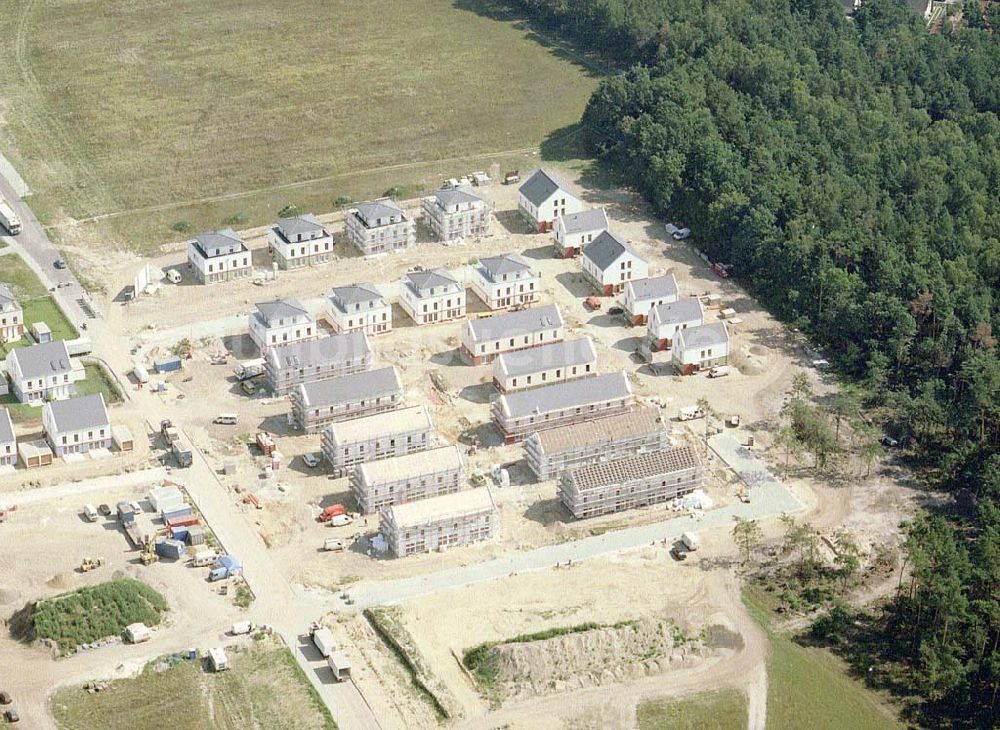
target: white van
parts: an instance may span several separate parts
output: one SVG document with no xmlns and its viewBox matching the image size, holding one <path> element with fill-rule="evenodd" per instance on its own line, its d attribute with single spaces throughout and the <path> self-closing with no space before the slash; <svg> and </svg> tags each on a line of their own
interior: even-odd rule
<svg viewBox="0 0 1000 730">
<path fill-rule="evenodd" d="M 172 283 L 177 284 L 181 283 L 182 277 L 180 273 L 175 269 L 168 269 L 165 275 L 168 281 Z"/>
<path fill-rule="evenodd" d="M 213 423 L 224 425 L 236 425 L 238 422 L 238 418 L 236 414 L 228 413 L 224 413 L 216 416 Z"/>
<path fill-rule="evenodd" d="M 709 378 L 713 378 L 724 377 L 730 375 L 731 371 L 730 366 L 718 366 L 710 369 L 708 375 Z"/>
<path fill-rule="evenodd" d="M 91 504 L 86 504 L 83 509 L 83 512 L 86 519 L 91 522 L 94 522 L 98 520 L 99 516 L 98 512 L 95 506 Z"/>
<path fill-rule="evenodd" d="M 705 411 L 701 408 L 697 406 L 689 406 L 683 408 L 679 411 L 678 420 L 683 421 L 692 420 L 705 417 Z"/>
</svg>

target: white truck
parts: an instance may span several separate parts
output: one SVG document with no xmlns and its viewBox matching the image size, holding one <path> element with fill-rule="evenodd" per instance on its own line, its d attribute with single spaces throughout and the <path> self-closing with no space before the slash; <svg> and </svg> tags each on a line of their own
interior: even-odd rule
<svg viewBox="0 0 1000 730">
<path fill-rule="evenodd" d="M 350 679 L 351 669 L 351 665 L 350 661 L 344 652 L 339 650 L 334 652 L 327 658 L 327 663 L 333 674 L 334 679 L 339 682 L 345 681 Z"/>
<path fill-rule="evenodd" d="M 4 198 L 0 197 L 0 222 L 10 235 L 16 235 L 20 233 L 22 229 L 22 225 L 21 220 L 8 202 Z"/>
<path fill-rule="evenodd" d="M 235 636 L 249 634 L 253 631 L 254 627 L 252 622 L 245 620 L 232 624 L 230 633 Z"/>
<path fill-rule="evenodd" d="M 238 363 L 234 370 L 237 380 L 242 381 L 254 378 L 264 374 L 265 370 L 265 361 L 262 357 L 257 359 L 249 360 Z"/>
<path fill-rule="evenodd" d="M 337 649 L 337 645 L 332 633 L 328 628 L 322 627 L 318 624 L 314 624 L 311 628 L 311 637 L 314 644 L 324 658 L 329 659 Z"/>
</svg>

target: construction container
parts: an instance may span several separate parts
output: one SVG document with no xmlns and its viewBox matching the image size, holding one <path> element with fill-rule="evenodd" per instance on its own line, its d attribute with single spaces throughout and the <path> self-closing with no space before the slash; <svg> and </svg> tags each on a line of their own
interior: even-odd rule
<svg viewBox="0 0 1000 730">
<path fill-rule="evenodd" d="M 151 638 L 151 631 L 145 624 L 140 622 L 131 624 L 126 627 L 124 633 L 127 641 L 134 644 L 141 643 L 147 641 Z"/>
<path fill-rule="evenodd" d="M 169 531 L 172 539 L 186 543 L 189 532 L 188 526 L 178 526 L 169 528 Z"/>
<path fill-rule="evenodd" d="M 214 565 L 218 558 L 217 553 L 213 550 L 201 550 L 194 555 L 193 564 L 196 567 L 204 567 Z"/>
<path fill-rule="evenodd" d="M 179 540 L 171 539 L 159 538 L 156 542 L 154 547 L 156 554 L 162 558 L 176 560 L 180 559 L 186 555 L 186 547 L 184 543 Z"/>
<path fill-rule="evenodd" d="M 312 639 L 315 646 L 325 658 L 329 658 L 337 648 L 336 642 L 331 631 L 327 628 L 317 628 L 312 631 Z"/>
<path fill-rule="evenodd" d="M 233 624 L 230 633 L 233 635 L 242 635 L 252 633 L 254 626 L 250 621 L 241 621 Z"/>
<path fill-rule="evenodd" d="M 200 524 L 200 518 L 196 515 L 192 514 L 190 515 L 175 517 L 165 521 L 165 523 L 168 528 L 185 528 Z"/>
<path fill-rule="evenodd" d="M 159 359 L 154 362 L 154 367 L 157 373 L 173 372 L 181 370 L 182 365 L 182 361 L 180 357 L 176 356 Z"/>
<path fill-rule="evenodd" d="M 169 523 L 173 520 L 189 517 L 193 515 L 193 509 L 189 504 L 176 508 L 171 511 L 162 512 L 161 515 L 165 522 Z"/>
<path fill-rule="evenodd" d="M 151 489 L 149 495 L 149 500 L 154 510 L 158 512 L 170 511 L 184 504 L 184 499 L 183 494 L 179 488 L 175 486 L 164 486 Z"/>
<path fill-rule="evenodd" d="M 199 546 L 205 544 L 205 536 L 204 529 L 199 526 L 192 526 L 188 529 L 187 542 L 190 546 Z"/>
<path fill-rule="evenodd" d="M 209 660 L 213 670 L 217 672 L 229 669 L 228 659 L 223 647 L 214 647 L 209 650 Z"/>
</svg>

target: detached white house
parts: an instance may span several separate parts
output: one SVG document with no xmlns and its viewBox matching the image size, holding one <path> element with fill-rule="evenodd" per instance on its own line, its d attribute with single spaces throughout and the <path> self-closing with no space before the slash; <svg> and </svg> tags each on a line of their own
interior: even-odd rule
<svg viewBox="0 0 1000 730">
<path fill-rule="evenodd" d="M 417 325 L 422 325 L 450 321 L 464 317 L 466 313 L 466 295 L 464 285 L 443 268 L 409 273 L 402 282 L 400 304 L 403 309 Z"/>
<path fill-rule="evenodd" d="M 111 427 L 102 393 L 93 395 L 61 401 L 46 403 L 43 410 L 43 429 L 47 440 L 57 457 L 75 453 L 86 453 L 95 449 L 110 449 L 112 444 Z"/>
<path fill-rule="evenodd" d="M 583 203 L 550 174 L 542 169 L 538 169 L 520 187 L 518 193 L 518 209 L 521 214 L 537 232 L 551 231 L 557 219 L 561 216 L 583 210 Z"/>
<path fill-rule="evenodd" d="M 572 258 L 581 254 L 583 247 L 592 241 L 598 236 L 609 229 L 609 222 L 605 211 L 602 207 L 560 216 L 556 221 L 553 234 L 555 255 L 560 258 Z"/>
<path fill-rule="evenodd" d="M 425 224 L 440 241 L 456 241 L 471 237 L 484 235 L 488 231 L 489 219 L 489 206 L 483 199 L 473 193 L 467 188 L 441 189 L 422 200 L 423 219 Z"/>
<path fill-rule="evenodd" d="M 647 323 L 651 307 L 678 301 L 678 287 L 673 273 L 663 276 L 634 280 L 627 283 L 624 290 L 623 307 L 633 325 L 642 325 Z"/>
<path fill-rule="evenodd" d="M 17 444 L 12 422 L 8 410 L 4 408 L 0 408 L 0 466 L 16 466 L 17 462 Z"/>
<path fill-rule="evenodd" d="M 12 350 L 7 355 L 6 364 L 14 393 L 19 402 L 34 405 L 38 405 L 45 401 L 58 400 L 69 398 L 75 394 L 75 372 L 65 342 L 60 340 Z"/>
<path fill-rule="evenodd" d="M 237 233 L 228 228 L 223 230 L 199 234 L 187 244 L 187 250 L 189 266 L 193 269 L 196 279 L 204 285 L 250 276 L 253 270 L 251 253 Z"/>
<path fill-rule="evenodd" d="M 361 203 L 346 213 L 346 232 L 349 240 L 365 255 L 384 253 L 408 248 L 416 243 L 416 230 L 415 223 L 401 207 L 390 197 Z"/>
<path fill-rule="evenodd" d="M 565 336 L 565 325 L 558 307 L 553 304 L 541 307 L 467 320 L 461 330 L 462 352 L 466 359 L 474 365 L 490 362 L 503 353 L 526 349 L 563 340 Z"/>
<path fill-rule="evenodd" d="M 538 298 L 541 279 L 540 274 L 532 268 L 524 258 L 516 254 L 504 254 L 499 256 L 483 258 L 474 269 L 471 285 L 474 292 L 491 310 L 507 309 L 513 306 L 522 306 L 534 303 Z"/>
<path fill-rule="evenodd" d="M 648 263 L 624 242 L 606 230 L 583 248 L 582 268 L 585 278 L 605 297 L 621 292 L 629 281 L 648 277 Z"/>
<path fill-rule="evenodd" d="M 24 323 L 23 310 L 11 291 L 6 285 L 0 283 L 0 343 L 18 341 L 24 336 Z"/>
<path fill-rule="evenodd" d="M 262 353 L 271 347 L 318 338 L 318 328 L 312 317 L 297 299 L 288 298 L 271 302 L 257 303 L 254 310 L 249 316 L 250 336 Z"/>
<path fill-rule="evenodd" d="M 330 261 L 333 251 L 333 237 L 323 224 L 311 213 L 298 216 L 279 219 L 276 225 L 272 227 L 269 233 L 269 246 L 273 257 L 280 268 L 285 270 Z"/>
<path fill-rule="evenodd" d="M 673 302 L 657 305 L 651 308 L 647 325 L 648 334 L 652 345 L 651 349 L 655 351 L 670 349 L 677 331 L 704 324 L 704 311 L 700 300 L 696 297 L 687 297 Z"/>
<path fill-rule="evenodd" d="M 725 322 L 720 321 L 679 330 L 674 337 L 672 351 L 672 361 L 676 369 L 684 375 L 699 370 L 728 364 L 730 337 Z"/>
<path fill-rule="evenodd" d="M 326 313 L 328 321 L 337 333 L 344 333 L 359 330 L 370 336 L 389 332 L 392 328 L 392 306 L 373 283 L 362 283 L 339 287 L 334 287 L 326 302 Z"/>
</svg>

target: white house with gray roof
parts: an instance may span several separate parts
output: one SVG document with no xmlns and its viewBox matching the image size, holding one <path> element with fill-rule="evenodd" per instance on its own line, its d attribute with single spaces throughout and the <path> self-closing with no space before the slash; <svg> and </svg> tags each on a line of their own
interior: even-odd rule
<svg viewBox="0 0 1000 730">
<path fill-rule="evenodd" d="M 265 370 L 271 390 L 277 395 L 285 395 L 302 383 L 326 380 L 370 369 L 372 361 L 372 351 L 365 334 L 360 330 L 268 348 L 265 358 Z"/>
<path fill-rule="evenodd" d="M 272 347 L 291 344 L 296 342 L 314 339 L 320 334 L 317 325 L 307 310 L 297 299 L 288 298 L 269 302 L 257 303 L 249 316 L 250 337 L 260 350 L 262 354 Z"/>
<path fill-rule="evenodd" d="M 403 389 L 398 373 L 393 366 L 351 374 L 328 380 L 299 384 L 292 392 L 293 416 L 296 423 L 307 433 L 317 433 L 333 422 L 347 420 L 382 412 L 395 410 L 403 405 Z"/>
<path fill-rule="evenodd" d="M 563 340 L 565 336 L 565 325 L 558 307 L 554 305 L 545 306 L 468 320 L 463 324 L 461 332 L 461 351 L 466 360 L 474 365 L 491 362 L 503 353 L 521 350 Z"/>
<path fill-rule="evenodd" d="M 547 171 L 539 168 L 518 189 L 518 210 L 536 232 L 544 232 L 551 231 L 557 219 L 561 216 L 582 211 L 583 204 L 568 188 Z"/>
<path fill-rule="evenodd" d="M 502 354 L 493 361 L 493 382 L 498 391 L 505 393 L 528 389 L 596 374 L 597 355 L 590 336 L 543 345 L 525 350 Z"/>
<path fill-rule="evenodd" d="M 730 348 L 730 336 L 725 322 L 720 321 L 679 330 L 674 337 L 672 351 L 672 361 L 675 368 L 684 375 L 701 369 L 727 365 Z"/>
<path fill-rule="evenodd" d="M 513 307 L 530 305 L 538 300 L 542 276 L 519 254 L 508 253 L 498 256 L 482 258 L 474 268 L 471 286 L 474 293 L 492 310 L 507 309 Z"/>
<path fill-rule="evenodd" d="M 675 302 L 678 300 L 678 288 L 674 274 L 668 274 L 663 276 L 633 280 L 626 283 L 622 303 L 624 309 L 632 325 L 641 325 L 646 324 L 652 307 Z"/>
<path fill-rule="evenodd" d="M 76 376 L 65 341 L 59 340 L 11 350 L 6 356 L 6 366 L 14 393 L 19 402 L 39 406 L 42 402 L 71 398 L 76 392 L 75 384 Z"/>
<path fill-rule="evenodd" d="M 439 240 L 449 242 L 485 235 L 488 231 L 490 214 L 489 207 L 485 200 L 476 195 L 466 187 L 439 190 L 422 200 L 423 222 Z"/>
<path fill-rule="evenodd" d="M 4 408 L 0 408 L 0 466 L 16 466 L 17 462 L 17 446 L 15 433 L 9 412 Z"/>
<path fill-rule="evenodd" d="M 677 331 L 704 324 L 704 311 L 700 300 L 696 297 L 685 297 L 672 302 L 653 306 L 650 311 L 647 326 L 648 335 L 651 342 L 651 349 L 655 351 L 667 350 L 671 347 Z"/>
<path fill-rule="evenodd" d="M 507 444 L 523 439 L 535 432 L 586 421 L 630 410 L 633 404 L 632 388 L 624 371 L 588 378 L 565 381 L 535 389 L 503 394 L 491 404 L 492 421 Z"/>
<path fill-rule="evenodd" d="M 442 268 L 408 273 L 401 286 L 400 306 L 417 325 L 422 325 L 450 321 L 464 317 L 466 313 L 466 294 L 464 285 L 448 271 Z"/>
<path fill-rule="evenodd" d="M 386 197 L 375 200 L 361 203 L 347 212 L 346 221 L 346 231 L 348 238 L 355 247 L 365 255 L 371 255 L 405 249 L 414 245 L 416 241 L 415 221 L 391 198 Z"/>
<path fill-rule="evenodd" d="M 228 227 L 227 229 L 199 234 L 187 243 L 188 262 L 194 273 L 196 279 L 203 284 L 211 284 L 250 276 L 253 270 L 252 257 L 251 252 L 237 233 Z"/>
<path fill-rule="evenodd" d="M 24 322 L 23 309 L 9 288 L 5 284 L 0 284 L 0 342 L 14 342 L 20 340 L 24 333 Z"/>
<path fill-rule="evenodd" d="M 110 449 L 112 444 L 111 428 L 103 395 L 97 394 L 48 403 L 44 406 L 42 418 L 45 437 L 57 457 L 62 457 L 68 454 L 85 453 L 95 449 Z"/>
<path fill-rule="evenodd" d="M 333 235 L 312 213 L 302 215 L 280 219 L 269 231 L 269 248 L 273 258 L 280 268 L 286 270 L 326 262 L 333 257 Z"/>
<path fill-rule="evenodd" d="M 572 258 L 581 254 L 583 248 L 601 234 L 609 229 L 609 222 L 605 211 L 602 207 L 559 216 L 555 224 L 553 234 L 555 255 L 560 258 Z"/>
<path fill-rule="evenodd" d="M 362 283 L 339 287 L 334 287 L 326 302 L 326 318 L 337 333 L 344 333 L 354 331 L 361 331 L 370 336 L 389 332 L 392 328 L 392 308 L 390 303 L 373 283 Z"/>
<path fill-rule="evenodd" d="M 584 277 L 605 297 L 621 292 L 630 280 L 648 278 L 648 263 L 632 249 L 628 244 L 610 232 L 605 231 L 584 247 L 581 260 Z"/>
</svg>

